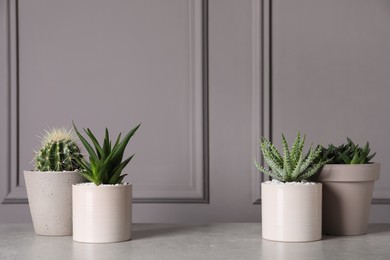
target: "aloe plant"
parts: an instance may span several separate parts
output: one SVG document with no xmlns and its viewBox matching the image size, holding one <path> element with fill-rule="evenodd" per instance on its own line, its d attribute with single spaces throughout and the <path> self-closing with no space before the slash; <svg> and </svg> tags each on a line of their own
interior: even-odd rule
<svg viewBox="0 0 390 260">
<path fill-rule="evenodd" d="M 91 144 L 84 138 L 73 123 L 76 133 L 89 154 L 89 162 L 83 159 L 79 160 L 82 170 L 81 174 L 87 179 L 97 185 L 106 184 L 117 184 L 121 183 L 127 174 L 122 174 L 123 170 L 132 159 L 134 154 L 125 160 L 123 162 L 123 155 L 128 142 L 138 129 L 140 124 L 135 127 L 121 140 L 121 134 L 119 134 L 113 146 L 111 142 L 108 129 L 105 129 L 105 136 L 102 144 L 100 144 L 95 136 L 89 128 L 83 129 L 93 144 Z"/>
<path fill-rule="evenodd" d="M 368 141 L 363 148 L 353 142 L 350 138 L 347 137 L 347 143 L 341 145 L 336 147 L 332 144 L 329 145 L 328 148 L 324 149 L 322 153 L 322 158 L 325 160 L 329 160 L 331 164 L 364 164 L 369 163 L 372 158 L 377 154 L 375 153 L 370 154 L 371 150 Z"/>
<path fill-rule="evenodd" d="M 64 128 L 54 128 L 49 130 L 45 130 L 45 133 L 42 137 L 42 145 L 40 149 L 35 152 L 35 171 L 72 171 L 80 169 L 80 166 L 77 160 L 82 158 L 77 142 L 77 138 L 75 134 L 72 130 L 68 130 Z"/>
<path fill-rule="evenodd" d="M 303 151 L 306 137 L 305 135 L 302 139 L 299 132 L 293 144 L 290 148 L 285 137 L 282 133 L 282 143 L 283 157 L 269 140 L 263 137 L 260 142 L 262 154 L 265 161 L 268 165 L 269 169 L 265 168 L 255 161 L 255 163 L 258 170 L 268 175 L 274 179 L 284 182 L 302 181 L 306 180 L 315 174 L 327 161 L 320 160 L 321 156 L 322 146 L 318 146 L 314 149 L 312 144 L 305 155 Z"/>
</svg>

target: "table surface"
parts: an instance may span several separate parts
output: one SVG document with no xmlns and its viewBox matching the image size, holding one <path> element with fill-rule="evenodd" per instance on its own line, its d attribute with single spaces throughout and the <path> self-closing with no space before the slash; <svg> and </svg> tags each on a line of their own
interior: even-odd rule
<svg viewBox="0 0 390 260">
<path fill-rule="evenodd" d="M 370 224 L 368 234 L 359 236 L 346 236 L 334 237 L 326 236 L 320 241 L 305 243 L 286 243 L 269 241 L 261 239 L 261 223 L 222 223 L 220 224 L 194 225 L 148 224 L 133 224 L 132 240 L 118 243 L 100 244 L 89 244 L 74 242 L 71 236 L 63 237 L 51 237 L 35 235 L 32 224 L 0 224 L 0 259 L 52 259 L 56 260 L 67 259 L 162 259 L 225 259 L 297 259 L 301 260 L 310 259 L 358 259 L 381 259 L 390 260 L 390 224 Z"/>
</svg>

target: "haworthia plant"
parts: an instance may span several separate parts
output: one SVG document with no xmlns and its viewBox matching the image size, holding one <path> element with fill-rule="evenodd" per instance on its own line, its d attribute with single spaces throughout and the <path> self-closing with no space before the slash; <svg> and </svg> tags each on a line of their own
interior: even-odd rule
<svg viewBox="0 0 390 260">
<path fill-rule="evenodd" d="M 80 158 L 79 163 L 81 164 L 82 170 L 81 174 L 87 179 L 97 185 L 104 184 L 117 184 L 121 183 L 127 174 L 122 174 L 122 171 L 133 158 L 134 154 L 122 162 L 125 149 L 129 141 L 141 125 L 140 124 L 135 127 L 121 140 L 121 134 L 119 134 L 113 147 L 110 138 L 108 128 L 105 129 L 105 136 L 102 144 L 99 143 L 94 135 L 89 128 L 83 130 L 92 142 L 90 143 L 84 138 L 73 123 L 74 128 L 78 136 L 89 154 L 89 162 Z"/>
<path fill-rule="evenodd" d="M 80 169 L 80 166 L 78 162 L 82 157 L 80 150 L 77 144 L 77 140 L 76 136 L 72 130 L 67 130 L 64 128 L 54 128 L 50 130 L 45 130 L 45 133 L 42 139 L 42 146 L 39 150 L 35 152 L 35 171 L 72 171 Z"/>
<path fill-rule="evenodd" d="M 332 143 L 327 148 L 323 150 L 322 155 L 323 160 L 329 160 L 331 164 L 364 164 L 369 163 L 372 158 L 377 154 L 375 153 L 370 154 L 371 149 L 370 149 L 368 141 L 363 148 L 353 142 L 350 138 L 347 137 L 347 143 L 341 145 L 336 148 Z"/>
<path fill-rule="evenodd" d="M 320 160 L 322 148 L 322 146 L 318 146 L 315 148 L 311 145 L 308 152 L 304 155 L 305 135 L 302 139 L 299 132 L 293 144 L 290 148 L 285 137 L 282 133 L 282 146 L 283 154 L 282 156 L 272 143 L 267 139 L 263 137 L 260 142 L 262 154 L 265 161 L 268 165 L 270 169 L 267 169 L 256 162 L 255 163 L 258 170 L 268 175 L 274 179 L 284 182 L 302 181 L 306 180 L 318 172 L 319 170 L 327 161 Z"/>
</svg>

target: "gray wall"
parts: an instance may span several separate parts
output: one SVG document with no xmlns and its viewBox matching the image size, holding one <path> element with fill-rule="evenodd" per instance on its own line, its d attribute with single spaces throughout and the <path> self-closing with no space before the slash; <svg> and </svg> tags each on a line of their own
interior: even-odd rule
<svg viewBox="0 0 390 260">
<path fill-rule="evenodd" d="M 332 143 L 339 144 L 346 141 L 346 136 L 363 145 L 368 141 L 377 154 L 374 159 L 382 164 L 380 180 L 375 183 L 374 206 L 371 221 L 389 222 L 390 182 L 388 155 L 390 124 L 389 118 L 390 104 L 388 100 L 390 93 L 390 1 L 384 0 L 367 1 L 363 0 L 313 0 L 309 1 L 299 0 L 274 0 L 272 7 L 272 98 L 273 138 L 278 139 L 283 131 L 291 140 L 297 131 L 305 132 L 311 141 L 324 144 Z"/>
<path fill-rule="evenodd" d="M 369 140 L 383 166 L 381 180 L 376 184 L 375 203 L 387 203 L 373 206 L 371 222 L 389 222 L 390 180 L 386 174 L 386 135 L 390 126 L 386 118 L 390 60 L 386 51 L 390 41 L 389 1 L 326 1 L 196 0 L 68 1 L 26 0 L 12 1 L 0 0 L 0 121 L 0 194 L 3 202 L 0 206 L 0 222 L 24 222 L 30 220 L 22 171 L 31 168 L 32 151 L 40 144 L 37 136 L 45 128 L 55 126 L 71 126 L 72 119 L 81 127 L 89 127 L 100 135 L 108 125 L 113 135 L 126 131 L 141 121 L 141 128 L 129 146 L 129 152 L 137 155 L 127 169 L 129 175 L 127 181 L 134 183 L 134 222 L 177 222 L 260 221 L 260 176 L 253 166 L 253 160 L 260 157 L 257 141 L 261 135 L 270 136 L 277 140 L 282 131 L 291 138 L 297 130 L 307 133 L 310 139 L 323 143 L 343 141 L 347 135 L 361 142 Z"/>
</svg>

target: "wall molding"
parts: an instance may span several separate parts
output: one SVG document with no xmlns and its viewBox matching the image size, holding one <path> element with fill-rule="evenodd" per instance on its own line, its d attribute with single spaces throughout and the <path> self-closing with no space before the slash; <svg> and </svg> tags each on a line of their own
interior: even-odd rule
<svg viewBox="0 0 390 260">
<path fill-rule="evenodd" d="M 208 108 L 208 0 L 188 0 L 189 8 L 190 66 L 190 77 L 191 99 L 190 104 L 191 108 L 190 123 L 191 135 L 190 146 L 190 163 L 189 167 L 190 181 L 187 185 L 181 185 L 177 187 L 162 187 L 150 185 L 139 186 L 140 193 L 135 192 L 133 202 L 138 203 L 209 203 L 209 165 Z M 7 166 L 5 170 L 7 185 L 7 193 L 1 204 L 28 204 L 26 189 L 22 185 L 21 179 L 22 173 L 19 168 L 19 89 L 19 25 L 18 0 L 13 1 L 1 0 L 6 1 L 7 9 L 7 61 L 7 78 L 8 104 L 6 109 L 8 113 L 6 121 L 8 128 L 5 134 L 8 141 L 6 155 Z"/>
<path fill-rule="evenodd" d="M 252 157 L 263 165 L 264 162 L 261 156 L 259 142 L 262 136 L 272 139 L 272 105 L 271 101 L 272 87 L 271 75 L 272 71 L 271 66 L 271 23 L 270 0 L 252 0 L 252 74 L 253 75 L 252 82 Z M 268 177 L 258 171 L 256 167 L 252 166 L 252 182 L 251 191 L 253 204 L 261 204 L 261 190 L 260 183 L 269 179 Z"/>
<path fill-rule="evenodd" d="M 263 165 L 265 165 L 260 153 L 259 140 L 261 136 L 268 137 L 272 142 L 273 138 L 273 83 L 273 18 L 272 0 L 252 0 L 252 54 L 252 68 L 253 72 L 252 89 L 252 157 Z M 252 182 L 251 191 L 253 204 L 261 204 L 261 190 L 260 183 L 268 178 L 264 174 L 260 174 L 255 167 L 252 167 Z M 372 204 L 390 205 L 390 193 L 386 192 L 382 193 L 374 191 Z"/>
</svg>

